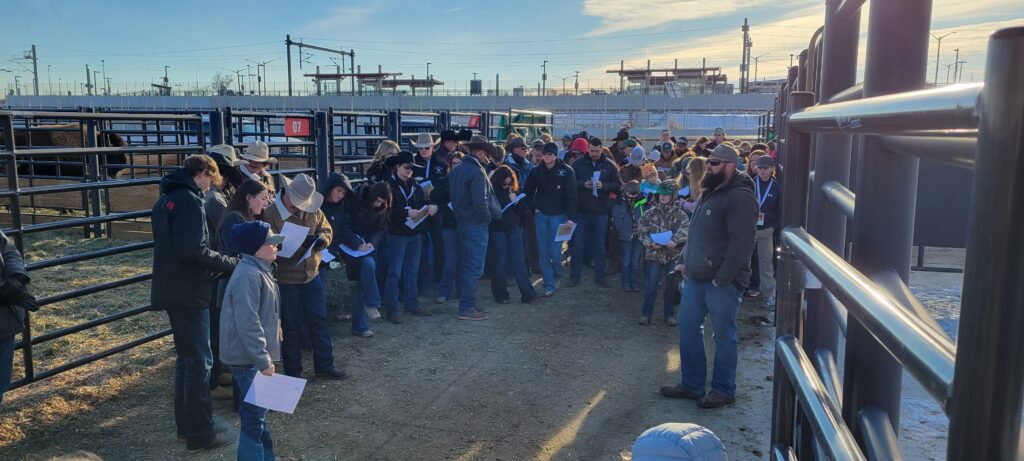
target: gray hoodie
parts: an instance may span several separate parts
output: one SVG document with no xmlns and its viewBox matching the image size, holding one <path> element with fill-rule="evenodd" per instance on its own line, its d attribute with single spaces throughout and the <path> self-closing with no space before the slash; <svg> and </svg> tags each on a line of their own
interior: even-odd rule
<svg viewBox="0 0 1024 461">
<path fill-rule="evenodd" d="M 273 263 L 245 254 L 228 282 L 223 301 L 220 325 L 220 357 L 223 364 L 241 366 L 252 365 L 261 371 L 270 366 L 273 361 L 280 360 L 279 320 L 280 304 L 280 294 L 278 286 L 273 276 Z"/>
</svg>

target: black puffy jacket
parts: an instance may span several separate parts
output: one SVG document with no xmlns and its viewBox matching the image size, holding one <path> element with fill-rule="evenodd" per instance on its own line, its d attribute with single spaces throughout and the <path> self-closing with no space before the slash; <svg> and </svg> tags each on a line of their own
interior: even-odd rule
<svg viewBox="0 0 1024 461">
<path fill-rule="evenodd" d="M 221 273 L 230 273 L 239 260 L 223 255 L 210 249 L 210 237 L 206 221 L 203 193 L 184 169 L 179 168 L 162 179 L 160 185 L 161 196 L 155 204 L 152 213 L 152 226 L 154 245 L 151 297 L 152 308 L 156 310 L 194 310 L 207 309 L 210 304 L 215 276 Z"/>
<path fill-rule="evenodd" d="M 22 257 L 18 251 L 13 241 L 2 232 L 0 232 L 0 269 L 3 277 L 0 281 L 0 285 L 6 283 L 9 278 L 16 275 L 26 281 L 30 280 Z M 0 338 L 5 338 L 24 331 L 25 309 L 8 300 L 0 300 Z"/>
<path fill-rule="evenodd" d="M 566 214 L 569 219 L 576 220 L 577 204 L 577 189 L 575 173 L 571 167 L 558 159 L 552 168 L 547 168 L 544 162 L 534 168 L 528 176 L 523 190 L 527 197 L 529 207 L 549 216 Z"/>
</svg>

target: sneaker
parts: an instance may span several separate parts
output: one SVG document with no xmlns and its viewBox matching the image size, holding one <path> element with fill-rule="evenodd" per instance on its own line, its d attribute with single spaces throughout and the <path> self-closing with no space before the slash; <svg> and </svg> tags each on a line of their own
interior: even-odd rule
<svg viewBox="0 0 1024 461">
<path fill-rule="evenodd" d="M 320 378 L 332 380 L 344 380 L 348 378 L 348 374 L 344 370 L 335 368 L 335 369 L 324 371 L 319 371 L 315 372 L 315 377 Z"/>
<path fill-rule="evenodd" d="M 482 306 L 478 306 L 474 309 L 478 312 L 485 314 L 488 312 L 488 308 Z"/>
<path fill-rule="evenodd" d="M 230 433 L 227 431 L 223 431 L 219 432 L 215 431 L 214 436 L 204 443 L 195 443 L 189 442 L 186 446 L 187 450 L 194 452 L 203 451 L 218 448 L 232 443 L 237 438 L 237 433 Z"/>
<path fill-rule="evenodd" d="M 389 323 L 396 324 L 400 324 L 404 323 L 403 319 L 401 318 L 401 314 L 398 312 L 389 312 L 387 315 L 387 319 Z"/>
<path fill-rule="evenodd" d="M 670 317 L 666 319 L 666 321 L 667 325 L 672 326 L 677 326 L 677 322 L 676 318 L 672 317 Z"/>
<path fill-rule="evenodd" d="M 756 297 L 760 296 L 760 294 L 759 290 L 753 289 L 748 289 L 744 294 L 744 296 L 749 297 Z"/>
<path fill-rule="evenodd" d="M 650 317 L 648 316 L 640 316 L 638 323 L 641 325 L 649 325 L 651 321 Z"/>
<path fill-rule="evenodd" d="M 439 304 L 446 304 L 447 302 L 447 298 L 445 297 L 437 297 L 436 299 L 436 303 Z"/>
<path fill-rule="evenodd" d="M 381 318 L 381 314 L 378 308 L 376 307 L 369 307 L 364 309 L 366 310 L 368 317 L 372 320 L 376 320 Z"/>
<path fill-rule="evenodd" d="M 702 399 L 704 397 L 702 394 L 682 388 L 678 385 L 673 386 L 664 386 L 660 388 L 660 394 L 665 397 L 698 400 Z"/>
<path fill-rule="evenodd" d="M 735 398 L 726 396 L 721 394 L 716 391 L 712 391 L 700 398 L 697 403 L 698 408 L 707 409 L 717 408 L 735 403 Z"/>
<path fill-rule="evenodd" d="M 763 308 L 767 309 L 768 310 L 774 310 L 776 306 L 776 302 L 775 298 L 771 297 L 765 297 L 762 303 Z"/>
<path fill-rule="evenodd" d="M 374 332 L 373 331 L 368 329 L 368 330 L 361 332 L 353 332 L 352 334 L 356 336 L 360 336 L 364 338 L 368 338 L 374 336 Z"/>
<path fill-rule="evenodd" d="M 348 312 L 342 312 L 338 314 L 337 314 L 335 318 L 336 321 L 342 322 L 351 321 L 352 319 L 352 314 Z"/>
<path fill-rule="evenodd" d="M 214 416 L 213 425 L 213 429 L 215 433 L 225 433 L 229 430 L 230 426 L 225 422 Z M 176 440 L 183 443 L 187 441 L 187 438 L 179 435 Z"/>
<path fill-rule="evenodd" d="M 212 399 L 217 400 L 233 400 L 233 388 L 226 386 L 219 386 L 210 390 L 210 394 Z"/>
<path fill-rule="evenodd" d="M 555 292 L 554 291 L 546 290 L 542 295 L 543 298 L 549 298 L 553 296 L 554 296 Z"/>
<path fill-rule="evenodd" d="M 463 320 L 477 321 L 489 319 L 487 315 L 481 312 L 477 311 L 473 311 L 466 313 L 461 313 L 458 315 L 458 319 Z"/>
</svg>

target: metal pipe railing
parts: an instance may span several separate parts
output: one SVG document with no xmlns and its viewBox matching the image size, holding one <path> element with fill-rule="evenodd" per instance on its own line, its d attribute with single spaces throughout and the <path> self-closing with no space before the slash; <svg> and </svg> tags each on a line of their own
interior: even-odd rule
<svg viewBox="0 0 1024 461">
<path fill-rule="evenodd" d="M 900 306 L 893 297 L 845 261 L 801 229 L 787 227 L 782 234 L 783 245 L 790 251 L 794 252 L 807 269 L 829 290 L 886 350 L 916 378 L 929 393 L 945 408 L 949 400 L 953 373 L 955 346 L 947 337 L 938 333 L 929 325 Z"/>
<path fill-rule="evenodd" d="M 873 134 L 898 134 L 923 130 L 968 129 L 976 127 L 978 123 L 976 105 L 983 83 L 952 85 L 946 87 L 891 94 L 852 101 L 814 106 L 790 115 L 789 122 L 791 129 L 824 133 Z"/>
<path fill-rule="evenodd" d="M 897 437 L 892 426 L 888 415 L 882 410 L 876 407 L 867 407 L 860 412 L 857 419 L 858 428 L 864 440 L 865 454 L 870 460 L 887 461 L 902 461 L 903 457 Z"/>
<path fill-rule="evenodd" d="M 854 219 L 856 198 L 855 194 L 843 185 L 835 181 L 829 181 L 821 186 L 821 191 L 828 200 L 833 204 L 845 215 L 850 219 Z"/>
<path fill-rule="evenodd" d="M 867 461 L 860 451 L 856 441 L 844 422 L 840 410 L 832 400 L 797 339 L 791 336 L 783 336 L 776 341 L 776 356 L 782 364 L 788 381 L 792 383 L 799 403 L 816 439 L 829 459 L 839 461 Z"/>
<path fill-rule="evenodd" d="M 977 141 L 976 136 L 970 137 L 907 136 L 879 136 L 880 145 L 888 151 L 921 158 L 972 170 L 975 164 L 975 157 L 977 153 Z"/>
<path fill-rule="evenodd" d="M 815 367 L 824 386 L 828 394 L 832 399 L 837 409 L 842 407 L 842 381 L 840 377 L 834 354 L 828 348 L 819 348 L 813 353 Z"/>
</svg>

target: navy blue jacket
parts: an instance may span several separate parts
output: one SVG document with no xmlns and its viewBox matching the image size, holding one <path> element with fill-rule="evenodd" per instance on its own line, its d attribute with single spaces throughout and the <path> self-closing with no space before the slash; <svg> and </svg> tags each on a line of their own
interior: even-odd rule
<svg viewBox="0 0 1024 461">
<path fill-rule="evenodd" d="M 493 221 L 500 218 L 500 208 L 495 198 L 495 193 L 486 172 L 477 159 L 471 156 L 466 156 L 460 164 L 449 173 L 449 181 L 450 199 L 456 219 L 462 224 L 473 224 L 488 225 Z"/>
<path fill-rule="evenodd" d="M 756 227 L 759 229 L 774 228 L 778 229 L 780 223 L 782 202 L 782 182 L 772 177 L 769 182 L 765 182 L 755 175 L 753 176 L 755 183 L 755 197 L 760 187 L 760 197 L 756 197 L 759 201 L 763 196 L 764 202 L 760 206 L 760 213 L 764 213 L 764 224 Z M 770 191 L 768 186 L 770 181 L 771 184 Z"/>
</svg>

